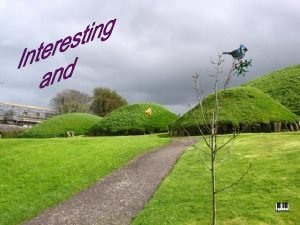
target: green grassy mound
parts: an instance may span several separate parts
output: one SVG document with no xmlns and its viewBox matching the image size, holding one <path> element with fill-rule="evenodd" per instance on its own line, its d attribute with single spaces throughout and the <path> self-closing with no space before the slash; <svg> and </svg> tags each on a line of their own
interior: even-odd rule
<svg viewBox="0 0 300 225">
<path fill-rule="evenodd" d="M 150 133 L 156 133 L 168 131 L 168 125 L 172 122 L 177 119 L 176 115 L 161 106 L 157 104 L 149 103 L 145 103 L 143 104 L 136 104 L 124 106 L 114 111 L 93 126 L 91 128 L 88 133 L 91 135 L 134 135 Z M 152 110 L 152 116 L 145 115 L 145 111 L 149 108 L 153 109 Z"/>
<path fill-rule="evenodd" d="M 288 108 L 294 113 L 300 115 L 300 64 L 295 66 L 288 67 L 277 71 L 272 72 L 266 75 L 255 80 L 249 82 L 243 85 L 255 87 L 263 91 L 268 94 L 273 98 Z"/>
<path fill-rule="evenodd" d="M 54 137 L 59 137 L 66 136 L 66 131 L 74 131 L 75 135 L 85 134 L 92 125 L 98 122 L 101 118 L 97 116 L 91 114 L 85 113 L 68 113 L 70 114 L 65 114 L 53 117 L 41 123 L 34 126 L 33 128 L 29 129 L 22 133 L 21 137 L 39 138 Z"/>
<path fill-rule="evenodd" d="M 239 129 L 240 131 L 251 132 L 264 132 L 279 131 L 284 129 L 289 130 L 295 130 L 299 129 L 299 122 L 298 124 L 299 117 L 291 112 L 285 107 L 260 90 L 250 87 L 238 87 L 219 92 L 220 109 L 219 120 L 220 124 L 219 133 L 231 133 L 233 129 Z M 201 112 L 199 105 L 198 105 L 178 119 L 170 127 L 172 135 L 183 135 L 184 133 L 199 134 L 199 127 L 201 127 L 204 132 L 207 130 L 203 125 L 205 124 Z M 212 111 L 214 107 L 214 95 L 209 95 L 203 102 L 206 124 L 209 124 L 212 117 Z"/>
</svg>

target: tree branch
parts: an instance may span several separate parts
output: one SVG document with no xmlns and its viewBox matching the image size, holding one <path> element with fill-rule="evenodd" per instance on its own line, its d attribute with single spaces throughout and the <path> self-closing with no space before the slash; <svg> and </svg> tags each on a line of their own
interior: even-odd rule
<svg viewBox="0 0 300 225">
<path fill-rule="evenodd" d="M 200 113 L 202 116 L 204 126 L 206 129 L 207 133 L 209 132 L 209 128 L 207 124 L 204 112 L 203 103 L 202 105 L 202 101 L 203 89 L 201 92 L 201 83 L 199 81 L 199 74 L 197 73 L 191 78 L 193 78 L 195 83 L 196 83 L 196 87 L 195 89 L 197 93 L 198 100 L 198 104 L 200 107 L 201 111 Z"/>
<path fill-rule="evenodd" d="M 202 130 L 198 121 L 196 121 L 198 128 L 199 132 L 200 130 L 201 135 L 204 140 L 204 141 L 207 146 L 207 147 L 211 148 L 210 144 L 209 143 Z"/>
<path fill-rule="evenodd" d="M 229 143 L 236 138 L 239 134 L 238 132 L 238 134 L 234 133 L 232 137 L 219 147 L 216 149 L 216 154 L 218 152 Z"/>
<path fill-rule="evenodd" d="M 200 157 L 200 158 L 202 162 L 209 171 L 211 171 L 211 166 L 210 168 L 201 156 Z"/>
<path fill-rule="evenodd" d="M 226 80 L 225 81 L 224 86 L 224 90 L 227 88 L 231 80 L 232 74 L 235 69 L 236 64 L 236 60 L 234 59 L 232 63 L 232 66 L 229 72 Z"/>
<path fill-rule="evenodd" d="M 222 158 L 224 159 L 222 159 L 218 162 L 216 163 L 216 167 L 220 166 L 229 156 L 231 148 L 234 142 L 231 142 L 231 144 L 228 149 L 226 155 Z"/>
<path fill-rule="evenodd" d="M 206 152 L 205 151 L 205 150 L 195 144 L 192 145 L 192 146 L 197 149 L 198 149 L 205 154 L 209 156 L 210 156 L 210 154 Z"/>
<path fill-rule="evenodd" d="M 226 187 L 216 191 L 216 193 L 222 192 L 240 183 L 248 173 L 251 167 L 252 167 L 252 163 L 250 161 L 249 164 L 248 168 L 244 173 L 237 181 Z"/>
</svg>

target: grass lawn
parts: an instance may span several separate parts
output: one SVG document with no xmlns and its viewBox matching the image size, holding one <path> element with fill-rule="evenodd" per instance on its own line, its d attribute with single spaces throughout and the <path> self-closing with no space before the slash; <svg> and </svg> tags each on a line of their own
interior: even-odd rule
<svg viewBox="0 0 300 225">
<path fill-rule="evenodd" d="M 147 136 L 105 137 L 90 138 L 90 137 L 39 139 L 0 139 L 0 225 L 15 225 L 36 215 L 46 208 L 54 205 L 59 202 L 70 197 L 77 192 L 90 185 L 112 171 L 118 168 L 139 154 L 151 149 L 168 143 L 171 140 L 167 138 L 161 138 L 155 135 Z"/>
<path fill-rule="evenodd" d="M 231 151 L 226 161 L 217 168 L 217 187 L 221 188 L 227 185 L 232 181 L 239 178 L 248 165 L 248 160 L 253 164 L 249 173 L 240 184 L 219 194 L 217 198 L 218 204 L 218 225 L 300 225 L 300 133 L 273 133 L 271 134 L 242 134 L 234 143 Z M 210 189 L 210 174 L 200 160 L 201 151 L 193 149 L 186 151 L 175 167 L 170 175 L 166 178 L 153 197 L 142 212 L 133 220 L 133 225 L 162 225 L 166 224 L 179 225 L 210 225 L 210 210 L 211 206 Z M 275 202 L 287 201 L 289 204 L 290 212 L 275 212 Z"/>
</svg>

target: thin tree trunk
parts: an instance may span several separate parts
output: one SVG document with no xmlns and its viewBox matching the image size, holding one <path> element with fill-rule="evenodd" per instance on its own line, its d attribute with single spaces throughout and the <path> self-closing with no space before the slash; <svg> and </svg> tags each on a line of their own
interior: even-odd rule
<svg viewBox="0 0 300 225">
<path fill-rule="evenodd" d="M 215 225 L 216 225 L 216 209 L 217 211 L 216 206 L 216 190 L 215 173 L 215 164 L 213 160 L 212 163 L 212 174 L 211 172 L 212 178 L 212 205 L 213 209 L 212 220 L 212 224 Z"/>
<path fill-rule="evenodd" d="M 217 223 L 217 215 L 216 194 L 216 186 L 215 169 L 215 157 L 216 137 L 215 128 L 213 125 L 212 130 L 212 139 L 211 158 L 211 173 L 212 191 L 212 225 L 216 225 Z"/>
<path fill-rule="evenodd" d="M 217 65 L 217 69 L 215 77 L 214 89 L 215 101 L 215 108 L 213 113 L 212 128 L 211 141 L 212 139 L 211 148 L 211 172 L 212 192 L 212 225 L 216 225 L 217 223 L 217 207 L 216 200 L 217 196 L 216 187 L 215 164 L 216 157 L 217 151 L 217 138 L 218 128 L 219 106 L 218 91 L 219 71 L 221 63 L 221 59 L 219 55 L 219 59 Z"/>
</svg>

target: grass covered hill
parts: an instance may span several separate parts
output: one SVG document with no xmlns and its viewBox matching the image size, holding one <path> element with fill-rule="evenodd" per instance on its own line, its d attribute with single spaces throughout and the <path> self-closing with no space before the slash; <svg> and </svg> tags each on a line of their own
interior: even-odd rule
<svg viewBox="0 0 300 225">
<path fill-rule="evenodd" d="M 238 87 L 219 92 L 220 109 L 219 119 L 220 123 L 219 133 L 231 133 L 233 129 L 238 129 L 247 132 L 264 132 L 279 131 L 283 129 L 290 130 L 295 130 L 299 129 L 299 117 L 291 112 L 285 107 L 260 90 L 252 87 Z M 182 135 L 188 132 L 191 134 L 199 134 L 198 123 L 201 125 L 205 124 L 200 112 L 200 106 L 198 105 L 178 119 L 170 126 L 171 134 L 176 135 Z M 209 121 L 212 116 L 212 112 L 214 105 L 214 95 L 210 95 L 204 99 L 203 104 L 206 121 Z"/>
<path fill-rule="evenodd" d="M 69 113 L 53 117 L 41 123 L 36 125 L 32 128 L 25 131 L 21 134 L 21 137 L 39 138 L 54 137 L 60 137 L 65 136 L 67 131 L 74 131 L 76 136 L 77 135 L 85 134 L 91 126 L 101 120 L 101 118 L 97 116 L 91 114 L 85 113 Z"/>
<path fill-rule="evenodd" d="M 168 131 L 168 125 L 177 119 L 176 115 L 163 107 L 157 104 L 149 103 L 143 103 L 141 104 L 135 104 L 124 106 L 114 111 L 93 126 L 91 128 L 88 133 L 91 135 L 136 135 L 150 133 L 155 133 L 164 132 Z M 151 107 L 152 112 L 151 116 L 145 114 L 145 111 Z"/>
<path fill-rule="evenodd" d="M 263 91 L 268 94 L 273 98 L 288 108 L 294 113 L 300 115 L 300 65 L 297 65 L 285 68 L 270 73 L 255 80 L 249 82 L 243 85 L 255 87 Z"/>
</svg>

